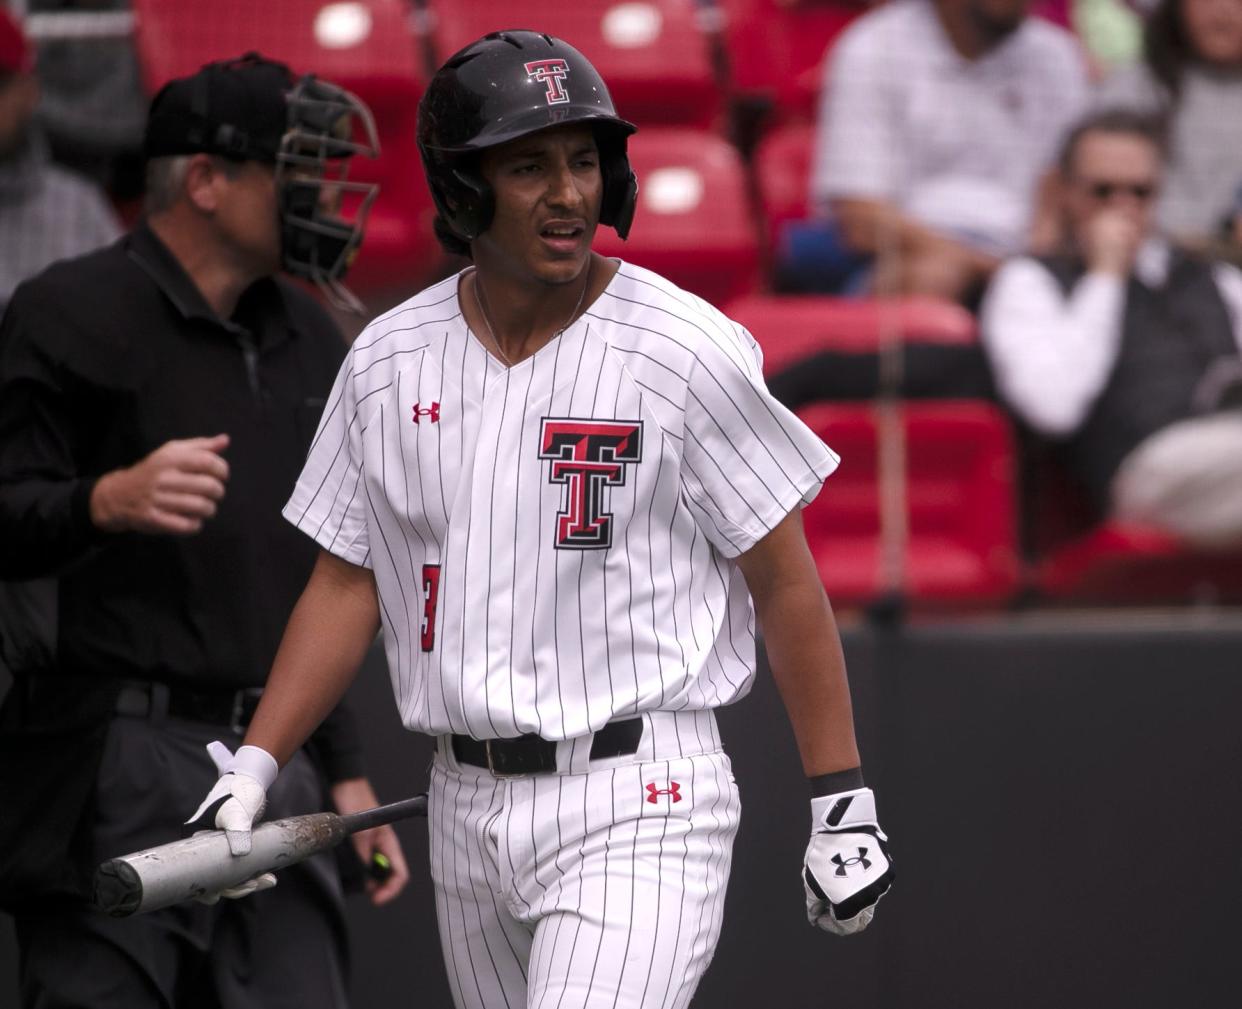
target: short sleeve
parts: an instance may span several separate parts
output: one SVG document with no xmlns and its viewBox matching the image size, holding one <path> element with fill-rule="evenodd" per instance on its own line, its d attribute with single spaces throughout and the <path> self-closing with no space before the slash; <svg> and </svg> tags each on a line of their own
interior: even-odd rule
<svg viewBox="0 0 1242 1009">
<path fill-rule="evenodd" d="M 352 351 L 346 358 L 336 379 L 293 493 L 282 513 L 284 517 L 329 552 L 352 564 L 370 567 L 361 429 L 353 370 L 354 357 Z"/>
<path fill-rule="evenodd" d="M 793 414 L 771 396 L 757 370 L 712 344 L 699 350 L 688 381 L 682 461 L 682 481 L 689 506 L 705 536 L 726 556 L 734 557 L 750 549 L 794 509 L 812 501 L 827 476 L 836 468 L 839 458 Z"/>
</svg>

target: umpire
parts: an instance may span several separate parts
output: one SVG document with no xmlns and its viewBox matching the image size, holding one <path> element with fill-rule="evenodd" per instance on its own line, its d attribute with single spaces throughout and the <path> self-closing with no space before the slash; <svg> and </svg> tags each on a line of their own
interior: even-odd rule
<svg viewBox="0 0 1242 1009">
<path fill-rule="evenodd" d="M 350 154 L 374 150 L 374 128 L 365 106 L 337 87 L 251 54 L 173 82 L 155 97 L 147 124 L 148 212 L 132 232 L 106 250 L 55 265 L 17 289 L 0 326 L 0 577 L 11 583 L 55 574 L 59 584 L 52 621 L 24 617 L 20 584 L 8 584 L 0 618 L 0 644 L 15 681 L 0 713 L 0 905 L 16 915 L 23 1004 L 28 1007 L 339 1007 L 348 1004 L 341 882 L 335 860 L 323 856 L 283 875 L 280 886 L 249 901 L 193 904 L 116 922 L 87 908 L 90 868 L 105 858 L 171 840 L 230 755 L 204 746 L 217 738 L 238 747 L 285 624 L 314 561 L 314 544 L 280 518 L 346 346 L 338 330 L 311 296 L 274 275 L 284 266 L 344 298 L 340 277 L 361 238 L 361 227 L 334 215 Z M 348 714 L 339 709 L 281 775 L 270 794 L 269 816 L 335 806 L 344 813 L 376 804 L 361 768 L 358 735 Z M 391 827 L 355 839 L 364 855 L 379 849 L 396 868 L 386 884 L 369 883 L 375 903 L 395 897 L 407 876 Z"/>
</svg>

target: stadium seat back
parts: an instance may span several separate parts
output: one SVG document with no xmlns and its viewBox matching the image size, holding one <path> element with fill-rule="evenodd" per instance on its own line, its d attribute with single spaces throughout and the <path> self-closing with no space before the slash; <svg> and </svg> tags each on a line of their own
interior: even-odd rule
<svg viewBox="0 0 1242 1009">
<path fill-rule="evenodd" d="M 767 241 L 772 244 L 778 241 L 782 228 L 787 222 L 804 220 L 811 216 L 809 189 L 816 128 L 811 123 L 792 123 L 774 128 L 761 139 L 755 151 L 753 161 L 759 205 Z"/>
<path fill-rule="evenodd" d="M 958 304 L 925 297 L 890 299 L 851 299 L 828 296 L 777 296 L 757 294 L 728 302 L 727 314 L 752 332 L 764 351 L 764 374 L 773 376 L 815 353 L 826 351 L 874 355 L 892 341 L 904 344 L 927 344 L 950 347 L 971 347 L 977 343 L 977 328 L 973 316 Z"/>
<path fill-rule="evenodd" d="M 771 104 L 775 122 L 808 121 L 814 117 L 823 75 L 822 64 L 834 41 L 855 18 L 869 9 L 869 4 L 852 0 L 800 0 L 717 0 L 727 17 L 725 37 L 734 88 L 741 94 L 753 96 Z"/>
<path fill-rule="evenodd" d="M 914 606 L 987 606 L 1003 604 L 1015 594 L 1019 581 L 1013 472 L 1014 451 L 1008 421 L 992 404 L 970 400 L 940 403 L 904 403 L 896 407 L 903 444 L 896 447 L 905 461 L 903 479 L 890 490 L 881 489 L 879 458 L 881 438 L 886 436 L 879 407 L 872 405 L 815 404 L 799 412 L 803 420 L 842 456 L 842 463 L 804 514 L 808 542 L 829 597 L 846 605 L 875 602 L 897 587 Z M 904 529 L 885 525 L 883 499 L 885 493 L 897 494 Z M 895 571 L 887 566 L 895 558 Z"/>
<path fill-rule="evenodd" d="M 628 240 L 622 241 L 610 227 L 599 228 L 594 248 L 603 255 L 618 257 L 651 269 L 717 305 L 756 290 L 760 282 L 759 248 L 740 158 L 734 148 L 715 134 L 688 128 L 654 128 L 641 130 L 629 140 L 630 161 L 640 181 L 636 216 Z"/>
</svg>

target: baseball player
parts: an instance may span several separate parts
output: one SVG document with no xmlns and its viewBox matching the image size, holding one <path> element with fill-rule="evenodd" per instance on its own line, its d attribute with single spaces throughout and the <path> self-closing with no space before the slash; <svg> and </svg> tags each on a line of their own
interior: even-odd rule
<svg viewBox="0 0 1242 1009">
<path fill-rule="evenodd" d="M 756 341 L 714 308 L 649 271 L 591 252 L 598 224 L 629 233 L 638 188 L 625 153 L 634 126 L 618 117 L 596 69 L 569 44 L 532 31 L 491 33 L 450 58 L 433 78 L 419 109 L 418 139 L 438 211 L 435 230 L 447 249 L 469 255 L 474 264 L 375 320 L 355 341 L 327 405 L 303 472 L 284 514 L 322 547 L 317 566 L 294 613 L 244 745 L 194 817 L 245 837 L 281 764 L 346 688 L 381 625 L 394 691 L 405 725 L 438 738 L 430 785 L 431 868 L 447 972 L 457 1007 L 680 1007 L 688 1004 L 718 939 L 740 801 L 712 711 L 746 694 L 754 677 L 756 614 L 812 787 L 812 836 L 803 868 L 810 921 L 839 934 L 864 929 L 893 875 L 871 791 L 862 784 L 838 636 L 798 519 L 838 458 L 765 391 Z"/>
</svg>

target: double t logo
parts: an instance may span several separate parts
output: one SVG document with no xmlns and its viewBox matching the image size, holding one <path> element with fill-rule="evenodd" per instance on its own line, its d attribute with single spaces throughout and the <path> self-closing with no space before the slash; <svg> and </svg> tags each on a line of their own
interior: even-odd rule
<svg viewBox="0 0 1242 1009">
<path fill-rule="evenodd" d="M 523 65 L 527 75 L 546 86 L 546 103 L 552 105 L 569 103 L 571 97 L 562 85 L 569 72 L 568 64 L 564 59 L 554 58 L 529 62 Z"/>
<path fill-rule="evenodd" d="M 549 481 L 567 485 L 566 505 L 558 514 L 555 547 L 563 549 L 607 549 L 612 543 L 612 515 L 604 510 L 604 487 L 624 485 L 627 465 L 641 460 L 642 421 L 611 421 L 544 418 L 542 422 L 539 459 L 550 460 Z"/>
</svg>

